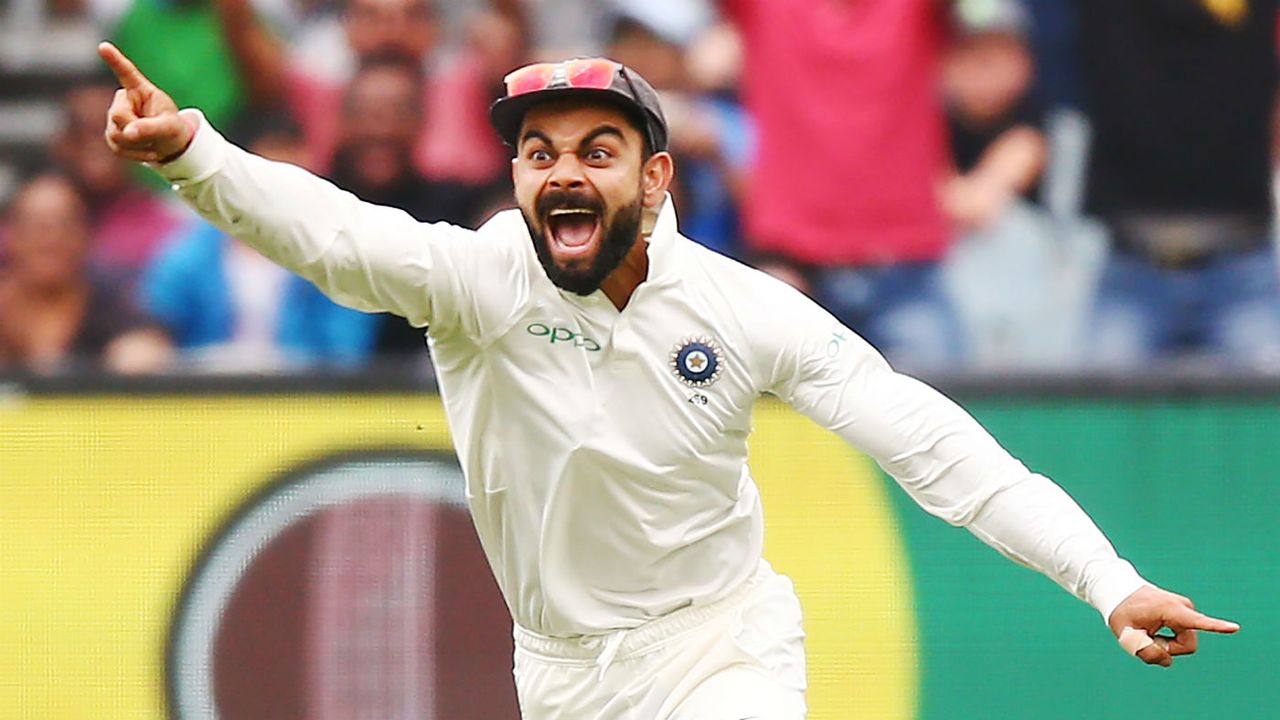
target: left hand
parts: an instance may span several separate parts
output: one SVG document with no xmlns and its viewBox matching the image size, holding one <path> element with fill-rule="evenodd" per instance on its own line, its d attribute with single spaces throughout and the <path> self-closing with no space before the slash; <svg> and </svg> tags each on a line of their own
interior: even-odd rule
<svg viewBox="0 0 1280 720">
<path fill-rule="evenodd" d="M 1147 663 L 1167 667 L 1173 664 L 1173 656 L 1193 654 L 1197 648 L 1197 630 L 1234 634 L 1241 627 L 1236 623 L 1211 617 L 1197 611 L 1190 599 L 1147 584 L 1122 601 L 1107 620 L 1112 632 L 1119 638 L 1126 627 L 1146 632 L 1156 642 L 1138 651 L 1137 657 Z M 1157 635 L 1158 630 L 1169 627 L 1174 633 L 1173 637 Z"/>
</svg>

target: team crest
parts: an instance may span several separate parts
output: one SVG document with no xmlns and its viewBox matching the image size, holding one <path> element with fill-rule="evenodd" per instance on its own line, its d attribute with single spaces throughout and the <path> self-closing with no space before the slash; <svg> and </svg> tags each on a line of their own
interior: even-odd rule
<svg viewBox="0 0 1280 720">
<path fill-rule="evenodd" d="M 721 349 L 716 341 L 706 336 L 698 336 L 684 339 L 676 345 L 670 355 L 670 363 L 672 374 L 691 387 L 703 388 L 711 385 L 719 378 L 721 371 Z"/>
</svg>

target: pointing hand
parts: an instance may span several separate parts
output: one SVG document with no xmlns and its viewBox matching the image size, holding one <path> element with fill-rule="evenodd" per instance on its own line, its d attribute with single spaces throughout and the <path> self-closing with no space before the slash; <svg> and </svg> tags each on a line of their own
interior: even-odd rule
<svg viewBox="0 0 1280 720">
<path fill-rule="evenodd" d="M 1174 656 L 1194 653 L 1198 647 L 1197 630 L 1234 634 L 1240 628 L 1236 623 L 1211 617 L 1196 611 L 1191 599 L 1148 585 L 1135 592 L 1117 607 L 1108 620 L 1109 625 L 1126 649 L 1148 664 L 1170 667 Z M 1156 634 L 1162 627 L 1168 627 L 1176 634 L 1172 637 Z"/>
<path fill-rule="evenodd" d="M 195 133 L 195 124 L 181 116 L 173 100 L 143 75 L 139 69 L 114 44 L 103 42 L 98 47 L 99 54 L 116 76 L 122 87 L 117 91 L 109 110 L 105 136 L 108 145 L 117 156 L 144 162 L 163 163 L 177 158 L 190 145 Z"/>
</svg>

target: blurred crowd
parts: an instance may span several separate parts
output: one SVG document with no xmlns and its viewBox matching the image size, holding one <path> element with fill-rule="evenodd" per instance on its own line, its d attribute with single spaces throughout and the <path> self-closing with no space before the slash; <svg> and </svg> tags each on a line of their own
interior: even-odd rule
<svg viewBox="0 0 1280 720">
<path fill-rule="evenodd" d="M 190 213 L 148 169 L 114 159 L 101 138 L 115 83 L 93 56 L 96 40 L 110 38 L 182 106 L 197 107 L 234 142 L 264 156 L 308 168 L 367 201 L 399 207 L 421 220 L 476 226 L 511 202 L 509 154 L 486 120 L 507 71 L 527 62 L 601 53 L 635 68 L 662 92 L 677 164 L 675 203 L 684 235 L 795 284 L 904 368 L 928 373 L 1135 371 L 1188 363 L 1239 371 L 1280 372 L 1280 284 L 1274 239 L 1277 43 L 1275 0 L 513 0 L 0 0 L 0 299 L 0 372 L 250 372 L 356 370 L 380 361 L 425 365 L 424 334 L 398 318 L 350 311 Z"/>
</svg>

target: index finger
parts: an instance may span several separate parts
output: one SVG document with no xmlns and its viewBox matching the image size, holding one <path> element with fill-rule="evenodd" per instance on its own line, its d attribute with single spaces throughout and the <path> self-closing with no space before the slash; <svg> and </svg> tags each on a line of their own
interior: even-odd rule
<svg viewBox="0 0 1280 720">
<path fill-rule="evenodd" d="M 98 53 L 110 68 L 120 82 L 122 87 L 128 90 L 137 89 L 150 85 L 150 81 L 141 72 L 132 61 L 125 56 L 119 49 L 109 42 L 103 42 L 98 45 Z"/>
<path fill-rule="evenodd" d="M 1241 628 L 1237 623 L 1208 616 L 1194 610 L 1186 609 L 1182 612 L 1178 613 L 1176 617 L 1170 618 L 1171 625 L 1175 630 L 1182 629 L 1192 629 L 1223 633 L 1235 633 Z"/>
</svg>

